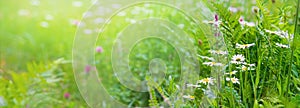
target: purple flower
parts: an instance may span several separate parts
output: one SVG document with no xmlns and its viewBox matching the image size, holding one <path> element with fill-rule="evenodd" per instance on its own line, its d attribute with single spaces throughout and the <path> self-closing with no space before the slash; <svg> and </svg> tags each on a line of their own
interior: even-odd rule
<svg viewBox="0 0 300 108">
<path fill-rule="evenodd" d="M 85 67 L 85 72 L 88 73 L 92 70 L 92 66 L 88 65 Z"/>
<path fill-rule="evenodd" d="M 215 21 L 218 22 L 219 20 L 219 18 L 217 14 L 215 14 Z"/>
<path fill-rule="evenodd" d="M 96 47 L 96 52 L 101 53 L 103 52 L 103 48 L 101 46 L 97 46 L 99 47 Z"/>
<path fill-rule="evenodd" d="M 70 97 L 70 93 L 66 92 L 65 94 L 64 92 L 64 97 L 65 99 L 69 99 Z"/>
</svg>

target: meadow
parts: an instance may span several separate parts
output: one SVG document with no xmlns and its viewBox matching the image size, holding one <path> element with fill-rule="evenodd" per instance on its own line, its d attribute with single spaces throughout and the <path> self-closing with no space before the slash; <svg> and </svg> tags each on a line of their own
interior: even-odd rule
<svg viewBox="0 0 300 108">
<path fill-rule="evenodd" d="M 299 0 L 171 0 L 167 2 L 176 5 L 175 7 L 166 3 L 154 2 L 139 3 L 122 8 L 122 3 L 109 5 L 110 1 L 78 0 L 1 0 L 0 4 L 0 107 L 9 108 L 32 108 L 55 107 L 71 108 L 100 107 L 175 107 L 192 108 L 196 107 L 247 108 L 300 108 L 300 24 Z M 100 16 L 106 13 L 113 16 Z M 132 0 L 128 0 L 129 4 L 133 4 Z M 100 24 L 101 27 L 91 28 Z M 112 7 L 107 8 L 103 5 Z"/>
</svg>

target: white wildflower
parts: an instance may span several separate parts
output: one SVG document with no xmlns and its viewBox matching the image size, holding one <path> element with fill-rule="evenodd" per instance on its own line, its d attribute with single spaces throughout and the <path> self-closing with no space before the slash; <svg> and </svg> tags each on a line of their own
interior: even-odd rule
<svg viewBox="0 0 300 108">
<path fill-rule="evenodd" d="M 209 66 L 223 66 L 223 64 L 222 63 L 212 62 L 205 62 L 202 64 Z"/>
<path fill-rule="evenodd" d="M 232 78 L 228 78 L 227 76 L 226 81 L 230 81 L 235 84 L 235 83 L 240 84 L 239 79 L 234 77 Z"/>
<path fill-rule="evenodd" d="M 200 58 L 205 59 L 212 61 L 214 61 L 214 58 L 206 56 L 203 56 L 199 55 Z"/>
<path fill-rule="evenodd" d="M 75 7 L 81 7 L 83 3 L 80 1 L 75 1 L 71 3 L 73 4 L 72 5 Z"/>
<path fill-rule="evenodd" d="M 190 87 L 197 88 L 202 86 L 200 85 L 188 84 L 187 83 L 187 87 Z"/>
<path fill-rule="evenodd" d="M 193 100 L 195 99 L 195 96 L 187 95 L 183 95 L 183 98 Z"/>
<path fill-rule="evenodd" d="M 242 71 L 255 70 L 255 69 L 250 66 L 248 66 L 242 65 L 241 67 L 237 67 L 237 68 L 242 70 Z"/>
<path fill-rule="evenodd" d="M 238 72 L 236 71 L 232 71 L 228 73 L 226 73 L 224 74 L 230 75 L 234 75 Z"/>
<path fill-rule="evenodd" d="M 280 37 L 280 38 L 289 39 L 287 40 L 291 40 L 295 37 L 294 36 L 293 34 L 289 34 L 286 30 L 286 32 L 280 30 L 276 31 L 266 30 L 265 31 L 271 34 L 274 34 Z"/>
<path fill-rule="evenodd" d="M 236 64 L 241 64 L 245 61 L 245 57 L 241 54 L 237 54 L 239 55 L 234 55 L 232 58 L 232 59 L 231 63 Z"/>
<path fill-rule="evenodd" d="M 256 45 L 254 43 L 248 44 L 243 44 L 243 45 L 236 43 L 236 48 L 241 49 L 249 48 L 250 47 Z"/>
<path fill-rule="evenodd" d="M 282 48 L 289 48 L 289 46 L 287 45 L 282 44 L 278 43 L 275 43 L 276 46 Z"/>
<path fill-rule="evenodd" d="M 242 16 L 239 20 L 239 22 L 242 26 L 242 27 L 246 26 L 253 27 L 255 26 L 255 23 L 253 22 L 249 22 L 245 21 L 243 17 Z"/>
<path fill-rule="evenodd" d="M 229 53 L 226 51 L 216 50 L 218 51 L 214 50 L 209 50 L 210 53 L 214 54 L 225 55 Z"/>
<path fill-rule="evenodd" d="M 205 78 L 200 80 L 196 83 L 202 83 L 206 85 L 206 84 L 210 84 L 213 85 L 213 80 L 215 79 L 211 78 Z"/>
</svg>

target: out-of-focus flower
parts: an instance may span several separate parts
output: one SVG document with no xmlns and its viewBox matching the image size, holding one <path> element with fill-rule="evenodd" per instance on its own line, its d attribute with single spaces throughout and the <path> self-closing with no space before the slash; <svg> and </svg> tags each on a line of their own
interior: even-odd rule
<svg viewBox="0 0 300 108">
<path fill-rule="evenodd" d="M 205 78 L 200 80 L 196 83 L 202 83 L 206 85 L 206 84 L 210 84 L 213 85 L 213 80 L 215 79 L 211 78 Z"/>
<path fill-rule="evenodd" d="M 295 37 L 294 36 L 293 34 L 289 34 L 286 30 L 286 32 L 279 30 L 277 31 L 265 30 L 267 33 L 274 34 L 280 37 L 281 38 L 288 39 L 286 40 L 291 40 Z"/>
<path fill-rule="evenodd" d="M 40 26 L 46 28 L 50 27 L 49 26 L 48 22 L 43 21 L 43 22 L 40 23 Z"/>
<path fill-rule="evenodd" d="M 187 87 L 190 87 L 197 88 L 202 86 L 200 85 L 188 84 L 187 83 Z"/>
<path fill-rule="evenodd" d="M 230 9 L 228 10 L 234 13 L 238 12 L 238 8 L 236 8 L 231 6 L 227 9 Z"/>
<path fill-rule="evenodd" d="M 183 29 L 185 25 L 183 24 L 179 24 L 178 27 L 182 29 Z"/>
<path fill-rule="evenodd" d="M 116 15 L 119 16 L 125 16 L 126 14 L 127 13 L 123 11 L 121 12 L 120 12 Z"/>
<path fill-rule="evenodd" d="M 29 16 L 30 15 L 30 11 L 25 9 L 22 9 L 18 11 L 18 15 L 21 16 Z"/>
<path fill-rule="evenodd" d="M 205 59 L 212 61 L 214 61 L 214 58 L 206 56 L 203 56 L 199 55 L 200 58 Z"/>
<path fill-rule="evenodd" d="M 70 93 L 66 92 L 65 94 L 64 92 L 64 97 L 65 99 L 69 99 L 70 97 Z"/>
<path fill-rule="evenodd" d="M 132 19 L 126 18 L 125 21 L 130 23 L 133 24 L 137 22 L 135 19 Z"/>
<path fill-rule="evenodd" d="M 86 18 L 91 17 L 93 16 L 93 12 L 88 11 L 86 12 L 85 12 L 81 15 L 84 15 L 82 16 Z"/>
<path fill-rule="evenodd" d="M 215 99 L 216 97 L 215 93 L 214 93 L 210 87 L 208 87 L 208 89 L 204 91 L 204 93 L 207 97 L 211 99 Z"/>
<path fill-rule="evenodd" d="M 75 7 L 81 7 L 83 3 L 80 1 L 75 1 L 71 3 L 73 4 L 72 5 Z"/>
<path fill-rule="evenodd" d="M 102 18 L 98 18 L 93 21 L 97 24 L 104 23 L 106 21 Z"/>
<path fill-rule="evenodd" d="M 0 107 L 2 107 L 6 106 L 6 103 L 3 97 L 0 96 Z"/>
<path fill-rule="evenodd" d="M 255 45 L 255 43 L 247 44 L 243 44 L 243 45 L 236 43 L 236 48 L 241 49 L 249 48 L 250 47 Z"/>
<path fill-rule="evenodd" d="M 234 77 L 232 78 L 226 78 L 226 81 L 230 81 L 235 84 L 235 83 L 240 84 L 239 79 Z"/>
<path fill-rule="evenodd" d="M 95 69 L 96 68 L 90 65 L 86 65 L 84 69 L 84 70 L 85 73 L 89 73 Z"/>
<path fill-rule="evenodd" d="M 236 71 L 232 71 L 228 73 L 226 73 L 224 74 L 230 75 L 234 75 L 238 72 Z"/>
<path fill-rule="evenodd" d="M 252 8 L 252 12 L 254 13 L 258 13 L 259 9 L 258 7 L 254 6 Z"/>
<path fill-rule="evenodd" d="M 245 62 L 242 64 L 250 67 L 255 67 L 255 64 L 249 64 Z"/>
<path fill-rule="evenodd" d="M 242 71 L 255 70 L 254 68 L 250 66 L 242 65 L 241 67 L 237 67 L 237 68 L 242 70 Z"/>
<path fill-rule="evenodd" d="M 214 25 L 215 27 L 219 27 L 222 22 L 219 18 L 220 17 L 216 14 L 215 13 L 214 19 L 215 20 L 211 21 L 204 20 L 203 23 L 210 24 Z"/>
<path fill-rule="evenodd" d="M 255 23 L 253 22 L 249 22 L 245 21 L 243 17 L 242 16 L 239 20 L 239 22 L 242 26 L 242 27 L 246 26 L 253 27 L 255 26 Z"/>
<path fill-rule="evenodd" d="M 71 19 L 70 22 L 72 25 L 79 26 L 80 22 L 80 20 Z"/>
<path fill-rule="evenodd" d="M 31 0 L 31 5 L 35 6 L 39 6 L 40 5 L 40 1 L 38 0 Z"/>
<path fill-rule="evenodd" d="M 46 18 L 44 19 L 49 21 L 54 19 L 52 15 L 48 14 L 44 17 Z"/>
<path fill-rule="evenodd" d="M 112 4 L 112 8 L 118 9 L 122 7 L 121 4 Z"/>
<path fill-rule="evenodd" d="M 209 50 L 209 52 L 213 54 L 224 55 L 228 54 L 228 52 L 227 51 L 215 50 Z"/>
<path fill-rule="evenodd" d="M 96 49 L 97 54 L 98 53 L 102 53 L 103 52 L 103 48 L 101 46 L 97 46 Z"/>
<path fill-rule="evenodd" d="M 275 43 L 276 46 L 282 48 L 290 48 L 288 47 L 290 46 L 286 45 L 279 43 Z"/>
<path fill-rule="evenodd" d="M 84 32 L 86 34 L 92 34 L 93 32 L 93 30 L 89 29 L 85 29 Z"/>
<path fill-rule="evenodd" d="M 193 100 L 195 99 L 195 96 L 187 95 L 183 95 L 183 98 Z"/>
<path fill-rule="evenodd" d="M 223 64 L 222 63 L 212 62 L 205 62 L 202 64 L 209 66 L 223 66 Z"/>
</svg>

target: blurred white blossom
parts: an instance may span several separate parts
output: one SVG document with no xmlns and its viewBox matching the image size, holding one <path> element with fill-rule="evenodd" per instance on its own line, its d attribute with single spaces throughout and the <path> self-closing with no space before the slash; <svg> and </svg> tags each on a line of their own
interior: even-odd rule
<svg viewBox="0 0 300 108">
<path fill-rule="evenodd" d="M 49 26 L 48 22 L 43 21 L 43 22 L 40 23 L 40 26 L 46 28 L 50 27 Z"/>
</svg>

